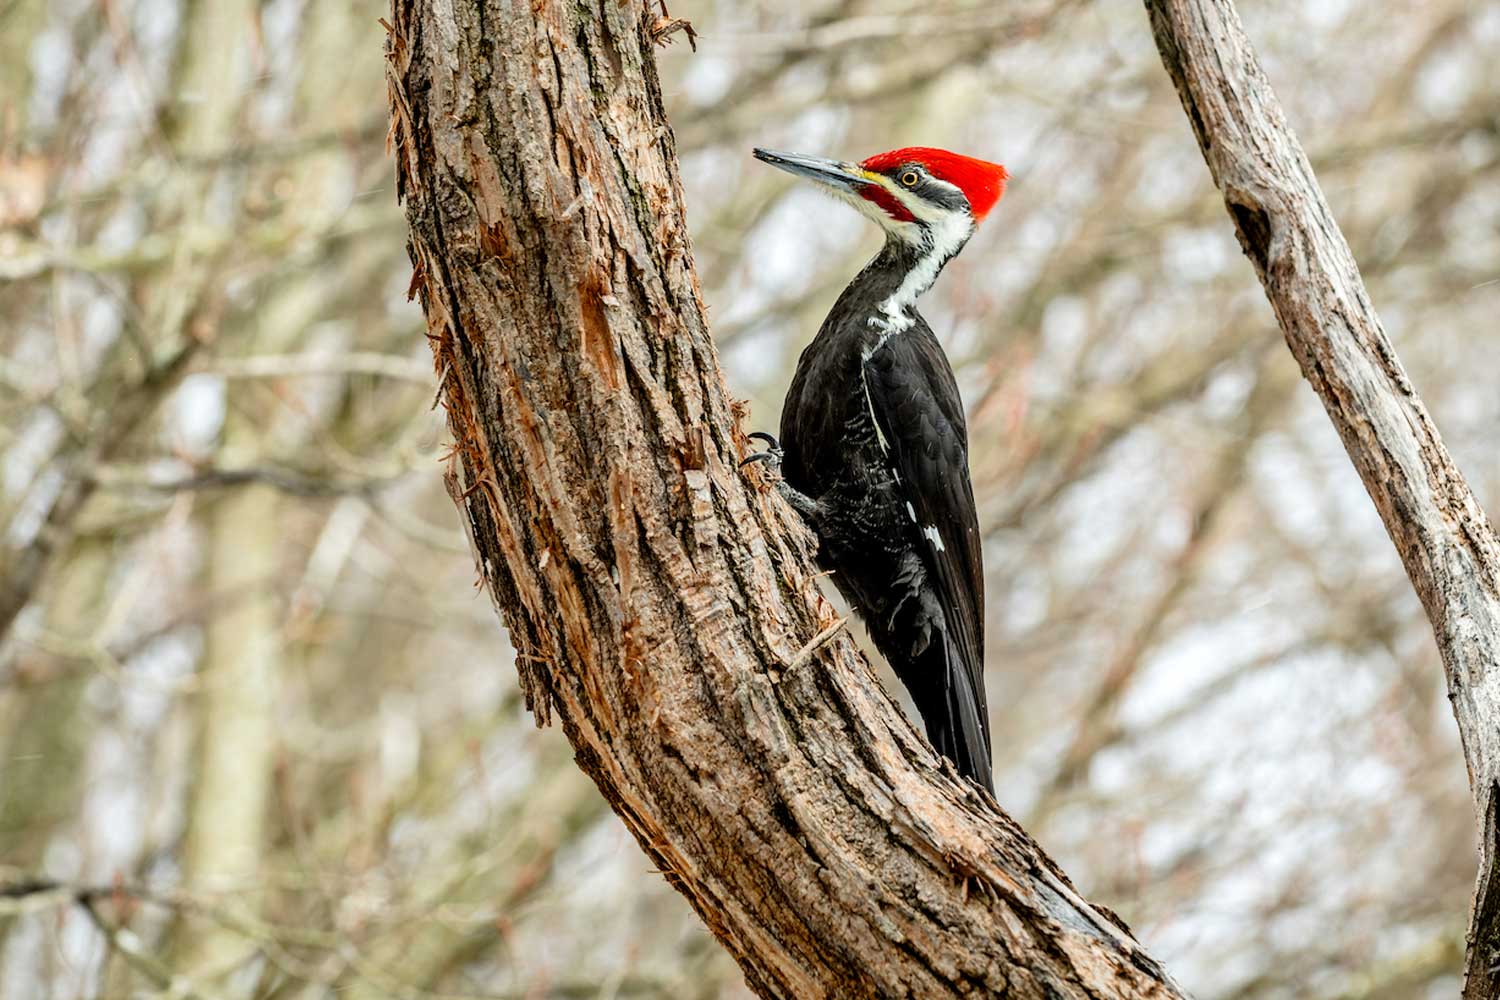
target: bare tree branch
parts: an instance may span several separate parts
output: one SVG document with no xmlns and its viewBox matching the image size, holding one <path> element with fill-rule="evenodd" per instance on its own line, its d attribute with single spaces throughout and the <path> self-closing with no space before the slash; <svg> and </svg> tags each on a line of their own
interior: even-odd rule
<svg viewBox="0 0 1500 1000">
<path fill-rule="evenodd" d="M 201 467 L 183 475 L 156 475 L 138 469 L 102 466 L 87 474 L 89 479 L 108 489 L 120 491 L 140 491 L 160 493 L 222 490 L 257 484 L 267 485 L 282 493 L 292 496 L 311 498 L 354 496 L 370 498 L 399 481 L 406 473 L 357 479 L 346 479 L 268 465 L 239 467 Z"/>
<path fill-rule="evenodd" d="M 369 375 L 430 384 L 431 372 L 426 363 L 400 356 L 358 351 L 326 356 L 311 354 L 266 355 L 231 359 L 219 359 L 200 370 L 230 378 L 279 378 L 354 375 Z"/>
<path fill-rule="evenodd" d="M 1480 870 L 1469 932 L 1464 993 L 1466 1000 L 1500 996 L 1500 672 L 1500 543 L 1397 357 L 1366 292 L 1358 267 L 1237 16 L 1232 0 L 1146 0 L 1156 42 L 1245 251 L 1256 270 L 1292 351 L 1330 416 L 1393 541 L 1433 626 L 1466 759 L 1479 828 Z"/>
<path fill-rule="evenodd" d="M 97 481 L 84 472 L 112 459 L 125 445 L 140 425 L 152 415 L 160 401 L 179 383 L 202 340 L 187 335 L 168 356 L 153 366 L 138 382 L 126 387 L 111 415 L 111 421 L 93 440 L 79 446 L 69 458 L 71 475 L 47 509 L 45 521 L 33 537 L 20 546 L 10 547 L 0 542 L 0 637 L 4 638 L 41 583 L 56 553 L 65 549 L 74 532 L 76 520 L 97 488 Z"/>
</svg>

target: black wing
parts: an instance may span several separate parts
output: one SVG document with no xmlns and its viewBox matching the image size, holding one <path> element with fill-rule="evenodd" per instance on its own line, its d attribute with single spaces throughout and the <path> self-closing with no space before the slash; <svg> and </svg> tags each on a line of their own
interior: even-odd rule
<svg viewBox="0 0 1500 1000">
<path fill-rule="evenodd" d="M 947 624 L 962 663 L 949 682 L 969 685 L 983 733 L 986 766 L 990 739 L 983 673 L 983 581 L 981 543 L 968 465 L 967 432 L 960 395 L 952 369 L 930 329 L 918 316 L 910 329 L 888 336 L 865 362 L 863 373 L 869 402 L 889 458 L 900 475 L 902 488 L 924 542 L 924 554 L 946 613 Z"/>
</svg>

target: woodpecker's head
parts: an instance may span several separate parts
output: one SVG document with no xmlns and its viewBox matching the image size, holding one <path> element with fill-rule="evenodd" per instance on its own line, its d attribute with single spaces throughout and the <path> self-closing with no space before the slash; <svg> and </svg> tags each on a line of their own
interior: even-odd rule
<svg viewBox="0 0 1500 1000">
<path fill-rule="evenodd" d="M 935 148 L 910 147 L 879 154 L 856 163 L 756 148 L 755 157 L 780 169 L 810 179 L 881 225 L 888 235 L 921 250 L 940 250 L 945 258 L 954 255 L 1003 195 L 1008 175 L 1003 166 Z"/>
</svg>

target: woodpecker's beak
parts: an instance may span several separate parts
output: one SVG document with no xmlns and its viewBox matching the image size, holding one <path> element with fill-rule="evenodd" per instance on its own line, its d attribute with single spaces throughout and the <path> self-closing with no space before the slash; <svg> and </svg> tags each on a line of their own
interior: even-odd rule
<svg viewBox="0 0 1500 1000">
<path fill-rule="evenodd" d="M 833 188 L 853 191 L 873 182 L 864 170 L 856 164 L 821 157 L 755 148 L 752 154 L 758 159 L 780 169 L 798 176 L 805 177 Z"/>
</svg>

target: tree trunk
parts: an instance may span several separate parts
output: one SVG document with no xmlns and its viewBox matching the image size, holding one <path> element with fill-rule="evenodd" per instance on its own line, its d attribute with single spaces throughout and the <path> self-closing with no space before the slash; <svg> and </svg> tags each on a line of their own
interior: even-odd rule
<svg viewBox="0 0 1500 1000">
<path fill-rule="evenodd" d="M 182 875 L 195 892 L 226 894 L 225 907 L 247 921 L 255 919 L 260 894 L 241 890 L 255 885 L 261 872 L 276 739 L 275 695 L 278 679 L 281 613 L 273 589 L 284 530 L 278 518 L 280 496 L 272 487 L 256 484 L 228 494 L 211 507 L 205 522 L 206 593 L 239 595 L 234 605 L 211 617 L 205 629 L 200 696 L 193 702 L 198 718 L 196 769 L 186 820 Z M 201 0 L 186 6 L 185 40 L 177 62 L 181 89 L 197 99 L 175 123 L 174 146 L 188 153 L 205 156 L 233 146 L 250 76 L 242 35 L 257 22 L 254 0 Z M 255 955 L 255 941 L 214 921 L 182 921 L 176 942 L 177 964 L 193 981 L 207 982 L 236 970 Z M 253 464 L 263 431 L 234 404 L 235 396 L 226 389 L 226 410 L 218 457 L 221 468 Z M 183 197 L 199 225 L 211 218 L 213 175 L 196 180 L 197 190 Z"/>
<path fill-rule="evenodd" d="M 998 992 L 1015 998 L 1184 996 L 1115 918 L 1087 904 L 1036 844 L 991 801 L 940 763 L 884 692 L 818 592 L 804 539 L 784 504 L 736 470 L 746 445 L 704 320 L 684 218 L 672 133 L 663 116 L 647 5 L 639 0 L 395 0 L 388 47 L 393 146 L 411 234 L 409 247 L 454 445 L 448 476 L 483 577 L 510 631 L 524 692 L 540 725 L 556 714 L 583 767 L 661 871 L 737 958 L 752 989 L 768 997 L 939 996 Z"/>
<path fill-rule="evenodd" d="M 1157 44 L 1246 253 L 1258 274 L 1292 351 L 1332 420 L 1393 541 L 1434 629 L 1461 738 L 1479 825 L 1480 869 L 1469 930 L 1464 995 L 1467 1000 L 1500 996 L 1500 860 L 1497 800 L 1500 796 L 1500 555 L 1500 544 L 1399 361 L 1369 300 L 1356 263 L 1240 24 L 1232 0 L 1146 0 Z"/>
</svg>

